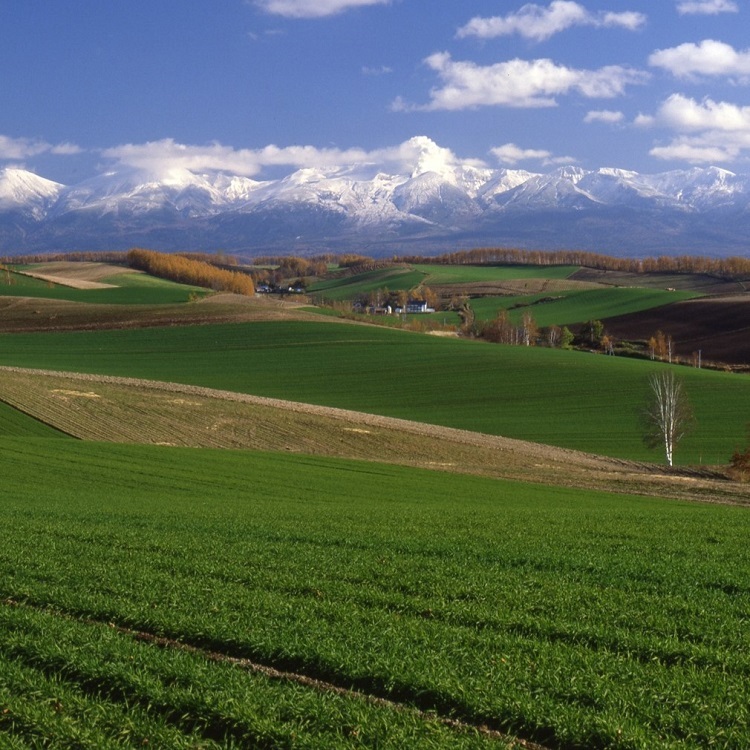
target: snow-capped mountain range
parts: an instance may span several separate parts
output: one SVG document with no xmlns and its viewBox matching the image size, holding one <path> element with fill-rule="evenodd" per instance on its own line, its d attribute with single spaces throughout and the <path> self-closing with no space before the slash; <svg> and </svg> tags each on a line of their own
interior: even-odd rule
<svg viewBox="0 0 750 750">
<path fill-rule="evenodd" d="M 426 254 L 479 246 L 511 246 L 541 249 L 580 249 L 632 256 L 666 253 L 717 255 L 747 255 L 750 250 L 750 178 L 711 166 L 649 175 L 609 167 L 591 171 L 575 167 L 560 168 L 546 174 L 419 160 L 408 173 L 387 173 L 375 167 L 353 166 L 299 169 L 280 179 L 258 180 L 223 173 L 197 174 L 180 167 L 156 173 L 122 166 L 74 185 L 62 185 L 16 167 L 0 170 L 0 255 L 42 251 L 125 249 L 138 245 L 161 250 L 225 250 L 249 255 L 268 252 L 357 251 L 377 256 L 397 253 Z"/>
</svg>

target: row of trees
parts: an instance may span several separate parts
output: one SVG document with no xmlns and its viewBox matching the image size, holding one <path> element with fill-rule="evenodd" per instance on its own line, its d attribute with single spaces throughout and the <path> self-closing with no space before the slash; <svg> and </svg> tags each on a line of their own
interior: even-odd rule
<svg viewBox="0 0 750 750">
<path fill-rule="evenodd" d="M 419 256 L 407 256 L 394 258 L 394 262 L 409 263 L 422 263 L 426 262 L 451 265 L 496 264 L 511 264 L 540 266 L 563 265 L 576 265 L 602 270 L 636 273 L 654 272 L 687 274 L 691 273 L 710 274 L 728 278 L 734 278 L 750 276 L 750 259 L 744 257 L 712 258 L 701 256 L 662 256 L 640 259 L 611 257 L 603 254 L 583 251 L 541 251 L 510 248 L 477 248 L 427 258 Z"/>
<path fill-rule="evenodd" d="M 370 307 L 383 307 L 387 306 L 405 308 L 409 301 L 425 302 L 427 306 L 439 311 L 441 307 L 441 301 L 439 295 L 426 285 L 421 285 L 410 290 L 401 290 L 391 291 L 386 287 L 369 291 L 358 296 L 355 301 L 359 306 Z"/>
<path fill-rule="evenodd" d="M 192 260 L 187 257 L 142 249 L 133 249 L 126 254 L 127 263 L 133 268 L 145 271 L 153 275 L 180 283 L 199 286 L 217 291 L 222 291 L 245 295 L 253 295 L 255 290 L 253 280 L 249 275 L 235 271 L 224 270 L 203 261 Z"/>
<path fill-rule="evenodd" d="M 77 252 L 53 253 L 42 253 L 0 257 L 0 264 L 28 264 L 65 261 L 74 262 L 94 262 L 120 264 L 126 264 L 127 251 L 75 251 Z"/>
</svg>

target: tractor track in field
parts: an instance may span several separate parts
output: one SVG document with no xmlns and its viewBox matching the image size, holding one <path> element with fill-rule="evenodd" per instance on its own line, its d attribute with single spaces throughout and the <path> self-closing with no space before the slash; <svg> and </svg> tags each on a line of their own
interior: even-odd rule
<svg viewBox="0 0 750 750">
<path fill-rule="evenodd" d="M 209 388 L 151 380 L 2 366 L 0 370 L 0 401 L 78 439 L 185 446 L 269 450 L 386 462 L 458 473 L 473 474 L 545 484 L 707 502 L 748 505 L 747 486 L 727 480 L 719 471 L 708 468 L 678 467 L 670 470 L 660 465 L 612 458 L 509 438 L 378 415 Z"/>
<path fill-rule="evenodd" d="M 408 712 L 425 721 L 432 721 L 457 731 L 474 732 L 524 750 L 551 750 L 543 745 L 491 728 L 484 723 L 440 715 L 436 710 L 420 708 L 407 702 L 383 697 L 376 694 L 347 687 L 303 673 L 280 669 L 248 658 L 234 656 L 176 639 L 98 619 L 65 611 L 57 607 L 7 597 L 0 600 L 1 605 L 18 609 L 28 609 L 96 626 L 105 625 L 134 640 L 161 648 L 184 652 L 212 662 L 231 665 L 248 672 L 261 675 L 269 679 L 289 682 L 321 692 L 361 701 L 397 712 Z"/>
</svg>

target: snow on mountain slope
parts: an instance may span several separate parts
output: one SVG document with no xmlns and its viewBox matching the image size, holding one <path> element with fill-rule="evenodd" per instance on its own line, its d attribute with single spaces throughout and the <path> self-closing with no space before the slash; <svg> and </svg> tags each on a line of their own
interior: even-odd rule
<svg viewBox="0 0 750 750">
<path fill-rule="evenodd" d="M 526 246 L 570 246 L 627 251 L 627 242 L 640 252 L 645 245 L 688 252 L 693 243 L 704 253 L 709 241 L 718 253 L 725 247 L 747 253 L 745 241 L 750 220 L 750 177 L 713 167 L 678 170 L 649 175 L 613 168 L 590 170 L 569 166 L 544 174 L 505 169 L 491 169 L 479 163 L 461 160 L 426 137 L 415 137 L 387 156 L 382 163 L 300 168 L 280 179 L 257 180 L 226 173 L 197 174 L 182 168 L 157 171 L 121 167 L 68 187 L 20 169 L 0 169 L 0 249 L 53 249 L 80 244 L 83 239 L 100 247 L 127 247 L 134 237 L 153 246 L 179 247 L 187 236 L 194 247 L 248 248 L 279 245 L 301 238 L 312 244 L 369 246 L 373 242 L 393 241 L 454 243 L 459 236 L 466 242 L 491 243 L 518 242 Z"/>
<path fill-rule="evenodd" d="M 58 183 L 45 179 L 25 170 L 14 168 L 7 168 L 0 171 L 0 210 L 11 211 L 11 210 L 23 212 L 36 219 L 43 218 L 47 209 L 58 197 L 64 186 Z"/>
<path fill-rule="evenodd" d="M 515 187 L 502 193 L 495 194 L 494 203 L 507 209 L 524 210 L 548 210 L 589 208 L 600 201 L 580 186 L 586 175 L 583 169 L 575 167 L 564 167 L 546 175 L 536 175 Z"/>
</svg>

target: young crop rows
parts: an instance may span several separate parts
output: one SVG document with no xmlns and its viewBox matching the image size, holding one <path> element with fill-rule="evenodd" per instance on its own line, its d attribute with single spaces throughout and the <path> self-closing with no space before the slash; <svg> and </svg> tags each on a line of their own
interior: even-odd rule
<svg viewBox="0 0 750 750">
<path fill-rule="evenodd" d="M 746 746 L 750 738 L 750 566 L 748 513 L 742 508 L 662 502 L 330 459 L 240 452 L 3 439 L 7 487 L 0 538 L 0 729 L 14 748 L 51 738 L 61 746 L 133 745 L 219 747 L 473 747 L 504 742 L 470 727 L 484 727 L 549 747 L 693 748 Z M 435 717 L 240 668 L 234 657 L 424 711 Z M 193 651 L 157 645 L 161 637 L 192 646 Z"/>
</svg>

